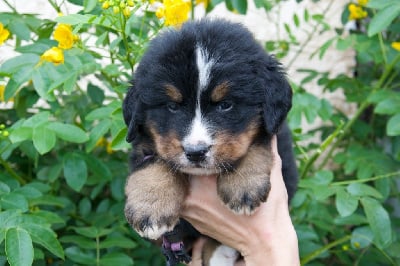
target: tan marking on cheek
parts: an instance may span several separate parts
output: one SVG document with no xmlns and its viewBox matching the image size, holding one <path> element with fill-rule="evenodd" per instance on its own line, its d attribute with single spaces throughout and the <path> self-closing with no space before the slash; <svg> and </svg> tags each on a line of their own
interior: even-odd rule
<svg viewBox="0 0 400 266">
<path fill-rule="evenodd" d="M 259 126 L 255 123 L 250 123 L 247 129 L 242 133 L 238 135 L 231 135 L 224 132 L 216 135 L 215 156 L 218 161 L 235 161 L 239 159 L 244 156 L 247 152 L 249 147 L 252 143 L 255 137 L 259 131 Z"/>
<path fill-rule="evenodd" d="M 158 155 L 165 159 L 171 160 L 176 158 L 177 157 L 183 152 L 181 144 L 175 132 L 170 133 L 165 136 L 161 136 L 153 126 L 150 126 L 150 132 L 155 143 L 156 148 Z"/>
<path fill-rule="evenodd" d="M 178 103 L 182 102 L 182 95 L 178 89 L 175 86 L 168 84 L 165 87 L 166 93 L 171 99 L 173 101 Z"/>
<path fill-rule="evenodd" d="M 216 86 L 212 92 L 211 96 L 211 100 L 214 102 L 218 102 L 222 100 L 225 97 L 229 90 L 229 83 L 226 81 Z"/>
</svg>

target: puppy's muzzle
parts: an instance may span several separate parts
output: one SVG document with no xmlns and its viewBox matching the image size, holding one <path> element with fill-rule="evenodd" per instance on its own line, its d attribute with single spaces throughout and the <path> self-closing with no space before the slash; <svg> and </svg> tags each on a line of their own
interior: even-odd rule
<svg viewBox="0 0 400 266">
<path fill-rule="evenodd" d="M 206 160 L 207 153 L 210 149 L 212 147 L 206 144 L 200 143 L 201 144 L 191 145 L 184 145 L 183 147 L 185 154 L 186 157 L 190 162 L 195 163 L 200 163 Z"/>
</svg>

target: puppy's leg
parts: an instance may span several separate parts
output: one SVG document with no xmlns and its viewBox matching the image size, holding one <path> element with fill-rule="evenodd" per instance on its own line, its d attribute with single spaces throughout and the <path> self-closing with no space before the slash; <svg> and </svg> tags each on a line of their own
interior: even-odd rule
<svg viewBox="0 0 400 266">
<path fill-rule="evenodd" d="M 126 218 L 131 225 L 141 236 L 152 239 L 157 239 L 164 233 L 172 230 L 178 222 L 181 205 L 188 191 L 188 181 L 185 175 L 177 173 L 172 174 L 170 169 L 162 163 L 157 162 L 147 166 L 144 168 L 134 172 L 129 176 L 125 188 L 126 199 L 125 212 Z"/>
<path fill-rule="evenodd" d="M 240 164 L 233 172 L 219 176 L 218 178 L 217 187 L 218 193 L 222 200 L 234 213 L 251 215 L 261 203 L 266 201 L 270 188 L 270 174 L 272 163 L 272 155 L 269 147 L 258 145 L 254 145 L 249 148 L 248 154 L 242 159 Z"/>
</svg>

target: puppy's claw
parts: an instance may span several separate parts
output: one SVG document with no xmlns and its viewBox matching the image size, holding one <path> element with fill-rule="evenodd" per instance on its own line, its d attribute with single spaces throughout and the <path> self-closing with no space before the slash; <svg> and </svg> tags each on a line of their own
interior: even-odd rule
<svg viewBox="0 0 400 266">
<path fill-rule="evenodd" d="M 242 187 L 234 190 L 229 187 L 221 185 L 218 189 L 218 193 L 225 205 L 235 213 L 239 215 L 252 215 L 261 204 L 261 203 L 266 201 L 270 189 L 270 185 L 269 181 L 258 187 L 255 186 L 250 189 L 250 187 Z"/>
<path fill-rule="evenodd" d="M 160 238 L 163 234 L 169 231 L 173 230 L 174 226 L 178 223 L 179 218 L 170 216 L 166 217 L 167 216 L 161 216 L 157 217 L 156 215 L 144 214 L 142 210 L 141 215 L 139 215 L 139 211 L 136 210 L 127 205 L 125 208 L 125 215 L 129 223 L 136 232 L 142 237 L 155 240 Z"/>
</svg>

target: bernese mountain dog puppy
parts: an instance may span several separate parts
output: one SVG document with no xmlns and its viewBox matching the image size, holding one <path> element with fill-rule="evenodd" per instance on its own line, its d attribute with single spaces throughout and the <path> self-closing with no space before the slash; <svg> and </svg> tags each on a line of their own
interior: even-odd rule
<svg viewBox="0 0 400 266">
<path fill-rule="evenodd" d="M 242 25 L 219 19 L 205 19 L 184 24 L 178 29 L 167 29 L 151 41 L 135 72 L 134 77 L 123 103 L 123 115 L 128 128 L 127 141 L 132 142 L 133 150 L 131 158 L 132 172 L 128 178 L 125 189 L 126 197 L 125 214 L 129 223 L 142 237 L 159 240 L 164 234 L 164 249 L 170 250 L 172 254 L 166 254 L 170 265 L 174 264 L 173 260 L 189 260 L 179 238 L 195 237 L 200 235 L 188 223 L 179 217 L 181 207 L 188 193 L 190 175 L 217 175 L 217 192 L 222 202 L 237 215 L 251 215 L 261 203 L 266 201 L 270 188 L 269 176 L 272 163 L 270 140 L 274 134 L 278 134 L 278 147 L 283 166 L 283 174 L 289 197 L 293 195 L 297 182 L 297 173 L 292 148 L 291 135 L 284 122 L 291 105 L 292 92 L 281 65 L 258 44 L 250 32 Z M 165 240 L 173 231 L 181 231 L 173 237 Z"/>
</svg>

